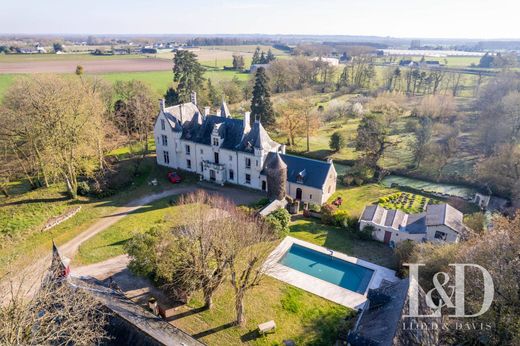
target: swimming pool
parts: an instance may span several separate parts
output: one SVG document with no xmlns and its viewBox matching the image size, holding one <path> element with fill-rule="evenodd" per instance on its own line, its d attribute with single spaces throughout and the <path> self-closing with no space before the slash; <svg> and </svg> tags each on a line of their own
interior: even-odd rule
<svg viewBox="0 0 520 346">
<path fill-rule="evenodd" d="M 371 280 L 374 271 L 365 267 L 336 258 L 294 243 L 279 261 L 279 263 L 288 267 L 352 291 L 357 293 L 364 294 Z"/>
</svg>

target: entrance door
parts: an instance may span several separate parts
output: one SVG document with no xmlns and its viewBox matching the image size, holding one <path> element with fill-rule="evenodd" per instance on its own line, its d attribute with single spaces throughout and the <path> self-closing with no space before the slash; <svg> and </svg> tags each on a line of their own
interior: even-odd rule
<svg viewBox="0 0 520 346">
<path fill-rule="evenodd" d="M 391 237 L 392 233 L 393 232 L 387 231 L 385 231 L 384 239 L 384 243 L 387 244 L 391 243 L 390 242 Z"/>
<path fill-rule="evenodd" d="M 262 191 L 266 191 L 266 187 L 267 189 L 266 185 L 266 181 L 262 181 Z"/>
<path fill-rule="evenodd" d="M 297 200 L 301 200 L 302 198 L 302 190 L 301 188 L 297 188 L 296 191 L 296 198 Z"/>
<path fill-rule="evenodd" d="M 216 179 L 216 175 L 214 170 L 210 170 L 210 179 L 211 181 L 215 181 Z"/>
</svg>

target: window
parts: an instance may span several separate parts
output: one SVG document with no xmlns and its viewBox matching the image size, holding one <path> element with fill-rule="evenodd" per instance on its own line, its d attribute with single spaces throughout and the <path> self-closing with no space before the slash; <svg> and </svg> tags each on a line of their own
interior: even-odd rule
<svg viewBox="0 0 520 346">
<path fill-rule="evenodd" d="M 163 151 L 163 156 L 164 162 L 165 164 L 169 164 L 170 163 L 169 158 L 169 152 L 167 151 Z"/>
<path fill-rule="evenodd" d="M 251 184 L 251 176 L 250 174 L 246 174 L 245 177 L 245 183 L 247 184 Z"/>
<path fill-rule="evenodd" d="M 213 145 L 215 146 L 219 146 L 219 139 L 215 137 L 213 139 Z"/>
<path fill-rule="evenodd" d="M 219 153 L 215 152 L 214 155 L 214 160 L 215 164 L 219 164 Z"/>
<path fill-rule="evenodd" d="M 202 148 L 201 150 L 200 148 L 200 154 L 203 154 L 204 153 Z"/>
<path fill-rule="evenodd" d="M 251 159 L 249 158 L 245 158 L 245 164 L 246 168 L 251 168 Z"/>
<path fill-rule="evenodd" d="M 309 197 L 310 200 L 312 200 L 312 196 L 314 195 L 310 194 Z"/>
<path fill-rule="evenodd" d="M 189 147 L 191 146 L 187 145 L 185 146 L 186 152 L 186 154 L 189 155 L 190 153 L 191 148 Z"/>
<path fill-rule="evenodd" d="M 203 162 L 200 163 L 200 169 L 202 173 L 204 169 L 203 165 Z"/>
<path fill-rule="evenodd" d="M 162 135 L 161 137 L 162 141 L 162 145 L 165 146 L 169 145 L 168 144 L 168 139 L 166 135 Z"/>
<path fill-rule="evenodd" d="M 331 191 L 331 185 L 329 185 L 328 189 L 328 193 L 332 192 Z"/>
<path fill-rule="evenodd" d="M 187 162 L 187 168 L 190 169 L 191 169 L 191 160 L 188 159 Z"/>
<path fill-rule="evenodd" d="M 439 231 L 436 231 L 434 237 L 436 239 L 445 241 L 447 238 L 447 233 Z"/>
<path fill-rule="evenodd" d="M 164 119 L 161 119 L 161 130 L 165 130 L 165 123 Z"/>
<path fill-rule="evenodd" d="M 256 167 L 260 166 L 259 165 L 259 161 L 257 159 L 256 161 Z"/>
<path fill-rule="evenodd" d="M 232 157 L 233 159 L 232 155 L 229 155 L 229 161 L 232 161 Z"/>
<path fill-rule="evenodd" d="M 229 171 L 229 178 L 230 180 L 234 180 L 234 172 L 231 168 Z"/>
</svg>

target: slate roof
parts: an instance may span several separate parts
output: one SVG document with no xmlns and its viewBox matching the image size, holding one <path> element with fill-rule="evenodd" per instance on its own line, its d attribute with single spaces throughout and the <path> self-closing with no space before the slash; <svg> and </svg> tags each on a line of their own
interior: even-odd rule
<svg viewBox="0 0 520 346">
<path fill-rule="evenodd" d="M 421 214 L 409 214 L 408 217 L 406 225 L 404 231 L 405 231 L 411 234 L 425 234 L 427 230 L 426 219 L 426 217 L 424 213 L 419 213 Z"/>
<path fill-rule="evenodd" d="M 290 182 L 321 189 L 326 182 L 332 163 L 330 162 L 322 161 L 296 156 L 284 154 L 278 154 L 287 166 L 287 180 Z M 262 171 L 261 174 L 266 175 L 266 163 L 271 161 L 277 153 L 273 152 L 269 152 Z M 302 180 L 298 181 L 298 176 L 303 172 L 305 172 Z"/>
<path fill-rule="evenodd" d="M 279 144 L 271 139 L 267 132 L 264 128 L 259 121 L 255 121 L 252 128 L 243 139 L 238 148 L 237 149 L 241 151 L 252 152 L 255 150 L 253 148 L 262 149 L 268 152 L 273 150 L 277 148 Z"/>
<path fill-rule="evenodd" d="M 404 305 L 408 295 L 409 279 L 405 279 L 381 287 L 377 289 L 370 289 L 367 295 L 367 302 L 357 322 L 355 327 L 348 336 L 349 343 L 353 346 L 360 346 L 375 345 L 386 346 L 393 345 L 393 340 L 399 327 Z"/>
<path fill-rule="evenodd" d="M 378 205 L 370 205 L 366 206 L 360 219 L 362 221 L 366 221 L 373 222 L 377 224 L 381 224 L 386 210 Z"/>
<path fill-rule="evenodd" d="M 191 122 L 191 121 L 196 114 L 200 114 L 198 107 L 194 104 L 190 102 L 190 103 L 179 104 L 179 105 L 168 107 L 164 109 L 164 113 L 169 115 L 174 118 L 181 120 L 182 118 L 181 125 L 187 122 Z"/>
<path fill-rule="evenodd" d="M 427 206 L 426 215 L 426 222 L 427 226 L 431 226 L 444 225 L 450 228 L 456 232 L 460 233 L 464 231 L 465 227 L 463 223 L 463 214 L 459 211 L 448 204 L 440 204 L 436 205 L 432 204 Z"/>
<path fill-rule="evenodd" d="M 234 119 L 213 115 L 209 115 L 203 120 L 201 124 L 194 122 L 187 124 L 183 127 L 182 139 L 206 145 L 211 145 L 211 135 L 215 126 L 217 126 L 219 134 L 224 140 L 220 147 L 224 149 L 234 150 L 241 142 L 243 134 L 243 121 L 239 119 Z"/>
<path fill-rule="evenodd" d="M 395 229 L 399 229 L 400 226 L 405 222 L 408 217 L 409 216 L 405 213 L 399 210 L 387 210 L 385 222 L 385 226 L 394 228 Z"/>
</svg>

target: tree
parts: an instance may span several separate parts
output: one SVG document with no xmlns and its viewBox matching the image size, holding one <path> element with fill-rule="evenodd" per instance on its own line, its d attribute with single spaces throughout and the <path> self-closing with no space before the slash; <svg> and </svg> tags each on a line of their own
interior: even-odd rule
<svg viewBox="0 0 520 346">
<path fill-rule="evenodd" d="M 176 105 L 180 104 L 179 95 L 176 90 L 172 87 L 169 87 L 164 95 L 165 103 L 166 106 L 168 107 Z"/>
<path fill-rule="evenodd" d="M 427 95 L 422 98 L 417 110 L 419 115 L 424 116 L 430 117 L 431 119 L 442 118 L 446 118 L 453 115 L 455 113 L 456 107 L 454 98 L 450 95 Z"/>
<path fill-rule="evenodd" d="M 205 70 L 198 61 L 195 53 L 185 50 L 177 51 L 173 59 L 174 66 L 173 69 L 174 76 L 173 81 L 178 82 L 177 91 L 181 102 L 189 102 L 191 94 L 191 92 L 200 90 L 202 87 L 202 83 L 204 80 L 203 75 Z"/>
<path fill-rule="evenodd" d="M 84 73 L 84 69 L 82 65 L 77 65 L 75 72 L 76 75 L 78 76 L 82 76 Z"/>
<path fill-rule="evenodd" d="M 103 99 L 90 81 L 84 82 L 77 79 L 47 75 L 38 75 L 17 80 L 8 91 L 4 99 L 4 111 L 0 114 L 3 127 L 0 139 L 6 139 L 29 177 L 32 166 L 46 184 L 50 177 L 60 177 L 66 185 L 69 197 L 77 198 L 78 176 L 92 176 L 102 160 L 108 125 L 104 117 L 105 107 Z"/>
<path fill-rule="evenodd" d="M 343 148 L 346 146 L 346 139 L 343 133 L 338 131 L 335 131 L 331 136 L 329 144 L 329 147 L 336 152 L 338 152 Z"/>
<path fill-rule="evenodd" d="M 221 99 L 221 97 L 216 88 L 212 83 L 210 78 L 207 81 L 207 94 L 209 102 L 211 106 L 216 106 L 220 105 Z"/>
<path fill-rule="evenodd" d="M 376 117 L 375 115 L 369 114 L 362 118 L 357 130 L 357 135 L 355 143 L 357 151 L 362 151 L 362 159 L 367 166 L 374 169 L 378 168 L 377 164 L 386 149 L 391 146 L 395 145 L 398 143 L 388 140 L 388 129 L 386 125 L 382 120 L 382 117 Z"/>
<path fill-rule="evenodd" d="M 266 56 L 266 63 L 269 63 L 275 60 L 276 59 L 271 49 L 269 49 Z"/>
<path fill-rule="evenodd" d="M 140 166 L 149 151 L 149 135 L 154 123 L 154 116 L 156 113 L 156 104 L 153 100 L 153 93 L 148 85 L 140 81 L 134 80 L 125 82 L 121 81 L 117 81 L 114 87 L 117 97 L 115 104 L 115 120 L 116 124 L 121 131 L 125 133 L 128 139 L 134 138 L 138 141 L 131 146 L 131 153 L 135 156 L 134 163 L 134 175 L 138 174 Z"/>
<path fill-rule="evenodd" d="M 306 126 L 305 119 L 302 114 L 306 106 L 303 100 L 297 99 L 289 99 L 288 101 L 282 104 L 279 108 L 278 113 L 277 123 L 279 128 L 287 137 L 289 145 L 295 145 L 295 138 L 301 136 L 305 133 Z"/>
<path fill-rule="evenodd" d="M 245 66 L 244 57 L 241 55 L 233 55 L 233 69 L 236 70 L 241 71 L 243 70 Z"/>
<path fill-rule="evenodd" d="M 276 119 L 275 118 L 270 96 L 271 93 L 269 85 L 269 79 L 264 68 L 262 67 L 257 69 L 255 77 L 255 84 L 253 90 L 253 96 L 251 102 L 251 119 L 252 123 L 257 119 L 261 121 L 264 125 L 269 126 L 274 125 Z"/>
<path fill-rule="evenodd" d="M 63 45 L 61 43 L 57 42 L 55 43 L 53 43 L 53 50 L 56 54 L 57 52 L 61 52 L 65 49 L 63 49 Z"/>
<path fill-rule="evenodd" d="M 414 154 L 414 158 L 416 167 L 419 167 L 422 161 L 427 154 L 428 146 L 430 142 L 432 135 L 432 124 L 430 118 L 426 117 L 419 118 L 419 123 L 415 130 L 415 135 L 416 139 L 413 143 L 413 147 L 412 150 Z"/>
<path fill-rule="evenodd" d="M 256 47 L 256 48 L 253 55 L 251 64 L 253 65 L 262 63 L 261 62 L 260 52 L 260 47 Z"/>
<path fill-rule="evenodd" d="M 337 90 L 342 89 L 340 88 L 348 87 L 349 85 L 349 67 L 347 66 L 346 65 L 343 69 L 341 74 L 340 75 L 337 85 Z"/>
</svg>

